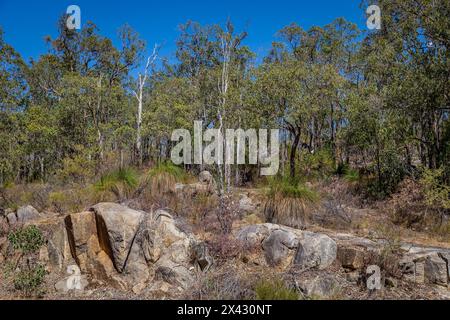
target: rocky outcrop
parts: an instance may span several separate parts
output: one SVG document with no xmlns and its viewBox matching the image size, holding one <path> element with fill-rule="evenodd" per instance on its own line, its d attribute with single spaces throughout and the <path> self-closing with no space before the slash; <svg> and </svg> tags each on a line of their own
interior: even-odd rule
<svg viewBox="0 0 450 320">
<path fill-rule="evenodd" d="M 131 290 L 137 294 L 145 290 L 156 290 L 155 281 L 172 287 L 179 291 L 186 289 L 194 279 L 193 271 L 194 267 L 191 257 L 192 248 L 196 245 L 197 241 L 192 235 L 180 230 L 171 215 L 162 210 L 151 213 L 133 210 L 127 207 L 112 203 L 101 203 L 92 207 L 90 211 L 67 215 L 65 219 L 71 251 L 76 262 L 83 274 L 88 274 L 97 282 L 107 281 L 115 287 L 124 290 Z"/>
<path fill-rule="evenodd" d="M 24 207 L 15 212 L 2 213 L 0 221 L 2 227 L 8 229 L 16 223 L 36 225 L 44 234 L 46 242 L 39 252 L 39 258 L 56 279 L 55 290 L 61 293 L 72 292 L 70 281 L 81 279 L 81 290 L 89 284 L 96 285 L 108 285 L 120 290 L 131 291 L 137 294 L 146 291 L 169 296 L 187 289 L 193 282 L 196 270 L 206 272 L 211 266 L 213 262 L 204 243 L 198 242 L 193 235 L 180 229 L 175 220 L 170 214 L 162 210 L 151 213 L 136 210 L 114 203 L 99 203 L 87 211 L 69 214 L 65 216 L 50 213 L 40 214 L 31 207 Z M 0 263 L 4 260 L 8 242 L 6 237 L 0 234 Z M 76 277 L 67 275 L 67 270 L 76 270 L 80 272 Z M 194 250 L 197 254 L 193 255 Z"/>
<path fill-rule="evenodd" d="M 236 238 L 250 246 L 260 245 L 264 252 L 265 260 L 268 265 L 273 267 L 277 266 L 283 269 L 294 267 L 302 269 L 318 269 L 320 270 L 328 268 L 336 260 L 337 245 L 331 238 L 325 235 L 291 228 L 274 224 L 265 223 L 267 224 L 252 225 L 244 227 L 237 231 Z"/>
<path fill-rule="evenodd" d="M 405 280 L 422 284 L 430 284 L 444 286 L 449 286 L 450 280 L 448 258 L 450 255 L 450 249 L 421 246 L 406 243 L 402 243 L 398 249 L 397 256 L 394 256 L 393 264 L 397 266 L 401 274 L 399 275 Z M 352 273 L 356 271 L 363 273 L 366 271 L 361 269 L 366 265 L 365 262 L 371 256 L 381 254 L 386 246 L 386 241 L 382 239 L 376 240 L 371 240 L 346 234 L 335 234 L 330 236 L 338 243 L 337 258 L 343 268 Z"/>
<path fill-rule="evenodd" d="M 410 281 L 417 283 L 436 284 L 436 285 L 447 286 L 450 284 L 450 280 L 448 258 L 450 254 L 450 249 L 418 247 L 411 247 L 405 253 L 399 263 L 404 278 Z"/>
<path fill-rule="evenodd" d="M 124 269 L 133 243 L 138 229 L 142 220 L 143 216 L 142 212 L 137 211 L 121 205 L 113 203 L 101 203 L 96 205 L 91 209 L 95 214 L 97 225 L 98 238 L 100 246 L 111 258 L 117 270 L 121 273 Z"/>
</svg>

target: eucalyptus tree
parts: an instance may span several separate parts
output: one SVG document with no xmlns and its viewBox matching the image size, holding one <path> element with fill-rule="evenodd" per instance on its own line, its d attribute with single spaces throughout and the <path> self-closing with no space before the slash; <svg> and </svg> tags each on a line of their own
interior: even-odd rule
<svg viewBox="0 0 450 320">
<path fill-rule="evenodd" d="M 342 19 L 338 19 L 324 28 L 314 27 L 306 31 L 296 24 L 291 24 L 279 31 L 280 42 L 276 42 L 261 68 L 258 79 L 260 83 L 260 88 L 262 103 L 272 105 L 274 117 L 278 119 L 279 124 L 291 137 L 289 160 L 290 168 L 290 175 L 293 179 L 296 175 L 295 171 L 297 152 L 300 148 L 306 148 L 308 152 L 313 152 L 317 149 L 330 148 L 335 159 L 337 132 L 345 120 L 345 102 L 352 79 L 348 74 L 353 71 L 353 60 L 356 53 L 355 41 L 359 33 L 356 26 Z"/>
<path fill-rule="evenodd" d="M 2 29 L 0 27 L 0 186 L 20 175 L 21 154 L 23 150 L 20 146 L 23 138 L 22 124 L 23 125 L 21 113 L 28 106 L 27 92 L 28 88 L 25 77 L 25 65 L 20 55 L 10 45 L 5 42 Z"/>
<path fill-rule="evenodd" d="M 393 1 L 380 1 L 379 5 L 382 13 L 382 28 L 380 32 L 370 34 L 365 43 L 365 49 L 368 56 L 367 71 L 371 73 L 371 79 L 377 82 L 384 87 L 385 108 L 393 110 L 402 115 L 405 119 L 409 119 L 411 137 L 415 142 L 417 152 L 422 163 L 430 168 L 437 168 L 444 163 L 444 151 L 448 143 L 444 133 L 448 120 L 450 101 L 450 70 L 449 66 L 450 22 L 448 18 L 450 11 L 450 3 L 446 1 L 412 1 L 397 0 Z"/>
</svg>

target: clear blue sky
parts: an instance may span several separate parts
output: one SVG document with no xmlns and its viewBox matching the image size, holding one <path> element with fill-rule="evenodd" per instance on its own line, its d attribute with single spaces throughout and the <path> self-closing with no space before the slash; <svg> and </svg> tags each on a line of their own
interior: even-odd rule
<svg viewBox="0 0 450 320">
<path fill-rule="evenodd" d="M 6 41 L 15 47 L 25 59 L 37 58 L 48 50 L 43 40 L 46 35 L 56 36 L 56 22 L 71 3 L 81 7 L 82 25 L 87 21 L 92 21 L 100 28 L 100 33 L 114 39 L 118 28 L 126 23 L 132 26 L 151 47 L 155 43 L 164 44 L 161 54 L 170 59 L 174 59 L 175 42 L 178 35 L 178 26 L 190 19 L 204 24 L 223 23 L 230 17 L 240 31 L 245 28 L 250 34 L 245 43 L 250 46 L 260 58 L 265 55 L 275 38 L 276 32 L 294 21 L 306 29 L 314 25 L 324 25 L 341 16 L 357 24 L 362 28 L 366 27 L 364 11 L 359 7 L 361 0 L 300 0 L 250 1 L 241 0 L 210 1 L 138 0 L 115 1 L 97 0 L 40 0 L 36 1 L 12 0 L 0 0 L 0 25 L 4 30 Z"/>
</svg>

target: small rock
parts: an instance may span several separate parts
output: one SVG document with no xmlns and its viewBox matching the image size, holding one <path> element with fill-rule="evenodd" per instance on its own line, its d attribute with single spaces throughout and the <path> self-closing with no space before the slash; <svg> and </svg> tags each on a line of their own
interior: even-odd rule
<svg viewBox="0 0 450 320">
<path fill-rule="evenodd" d="M 134 293 L 138 295 L 139 294 L 146 288 L 147 284 L 145 283 L 140 283 L 132 287 L 133 294 Z"/>
<path fill-rule="evenodd" d="M 435 253 L 428 256 L 425 261 L 424 268 L 425 278 L 428 283 L 436 284 L 440 285 L 447 286 L 448 277 L 447 264 L 437 253 Z"/>
<path fill-rule="evenodd" d="M 193 247 L 193 259 L 196 263 L 196 267 L 202 271 L 208 271 L 212 265 L 213 263 L 213 259 L 209 252 L 209 249 L 206 243 L 202 242 L 197 244 Z"/>
<path fill-rule="evenodd" d="M 307 296 L 312 297 L 319 299 L 330 298 L 335 295 L 339 293 L 341 289 L 339 284 L 335 278 L 331 276 L 317 276 L 316 278 L 309 280 L 305 281 L 300 287 L 304 292 Z"/>
<path fill-rule="evenodd" d="M 339 246 L 337 252 L 337 258 L 343 267 L 352 270 L 356 270 L 362 268 L 364 265 L 364 258 L 365 252 L 362 248 L 352 247 L 345 247 Z"/>
<path fill-rule="evenodd" d="M 15 212 L 11 212 L 7 214 L 6 217 L 9 225 L 12 226 L 16 224 L 18 220 L 17 219 L 16 213 Z"/>
<path fill-rule="evenodd" d="M 87 277 L 81 274 L 79 267 L 75 265 L 73 266 L 68 266 L 67 273 L 72 275 L 59 281 L 55 284 L 55 288 L 57 292 L 63 293 L 67 293 L 71 291 L 83 291 L 88 285 Z"/>
</svg>

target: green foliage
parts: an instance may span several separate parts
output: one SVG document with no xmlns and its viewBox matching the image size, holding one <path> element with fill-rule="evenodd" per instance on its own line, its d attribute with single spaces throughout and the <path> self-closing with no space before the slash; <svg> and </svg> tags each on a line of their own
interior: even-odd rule
<svg viewBox="0 0 450 320">
<path fill-rule="evenodd" d="M 41 287 L 44 282 L 45 276 L 47 273 L 43 265 L 38 264 L 35 266 L 31 267 L 28 269 L 19 271 L 14 277 L 13 281 L 15 289 L 21 291 L 25 296 L 29 297 L 34 295 L 38 295 L 42 294 Z"/>
<path fill-rule="evenodd" d="M 428 206 L 432 207 L 436 207 L 442 209 L 450 210 L 450 186 L 444 183 L 444 169 L 442 166 L 441 168 L 433 170 L 425 168 L 422 175 L 420 182 L 425 196 L 425 202 Z"/>
<path fill-rule="evenodd" d="M 30 225 L 12 232 L 8 235 L 8 239 L 13 249 L 19 255 L 14 255 L 15 259 L 11 259 L 11 264 L 7 264 L 3 270 L 6 279 L 12 278 L 15 289 L 21 291 L 24 295 L 28 297 L 41 294 L 41 287 L 44 282 L 44 278 L 46 274 L 45 266 L 35 262 L 40 248 L 44 245 L 46 241 L 42 232 L 35 225 Z"/>
<path fill-rule="evenodd" d="M 128 168 L 122 168 L 102 176 L 99 181 L 95 185 L 95 190 L 101 194 L 107 193 L 109 192 L 115 195 L 117 199 L 121 200 L 129 196 L 134 192 L 137 187 L 139 182 L 138 175 L 134 169 Z"/>
<path fill-rule="evenodd" d="M 8 236 L 9 241 L 15 250 L 18 250 L 24 254 L 29 254 L 37 251 L 45 242 L 44 237 L 40 229 L 33 225 L 31 225 L 26 227 L 10 233 Z"/>
<path fill-rule="evenodd" d="M 256 296 L 256 300 L 299 300 L 299 296 L 296 291 L 287 287 L 283 280 L 277 279 L 272 280 L 262 280 L 256 285 L 255 290 Z"/>
<path fill-rule="evenodd" d="M 350 168 L 345 171 L 344 179 L 350 183 L 357 182 L 360 180 L 360 176 L 358 171 Z"/>
<path fill-rule="evenodd" d="M 294 182 L 288 178 L 284 178 L 278 179 L 277 178 L 269 180 L 269 187 L 268 198 L 274 198 L 278 197 L 298 199 L 313 203 L 317 202 L 320 198 L 317 192 L 314 191 L 310 188 L 298 182 Z"/>
<path fill-rule="evenodd" d="M 301 170 L 305 175 L 311 177 L 322 178 L 330 176 L 335 170 L 335 165 L 332 153 L 329 149 L 325 148 L 317 151 L 313 153 L 307 152 L 303 152 L 301 156 L 300 164 Z"/>
<path fill-rule="evenodd" d="M 81 146 L 76 147 L 77 152 L 74 156 L 63 159 L 63 168 L 58 171 L 57 173 L 59 180 L 65 183 L 86 183 L 94 174 L 94 168 L 95 162 L 89 159 L 88 152 Z"/>
<path fill-rule="evenodd" d="M 339 163 L 336 169 L 335 174 L 336 174 L 343 177 L 346 181 L 350 183 L 354 183 L 360 181 L 361 178 L 358 170 L 352 168 L 347 164 L 343 163 Z"/>
</svg>

